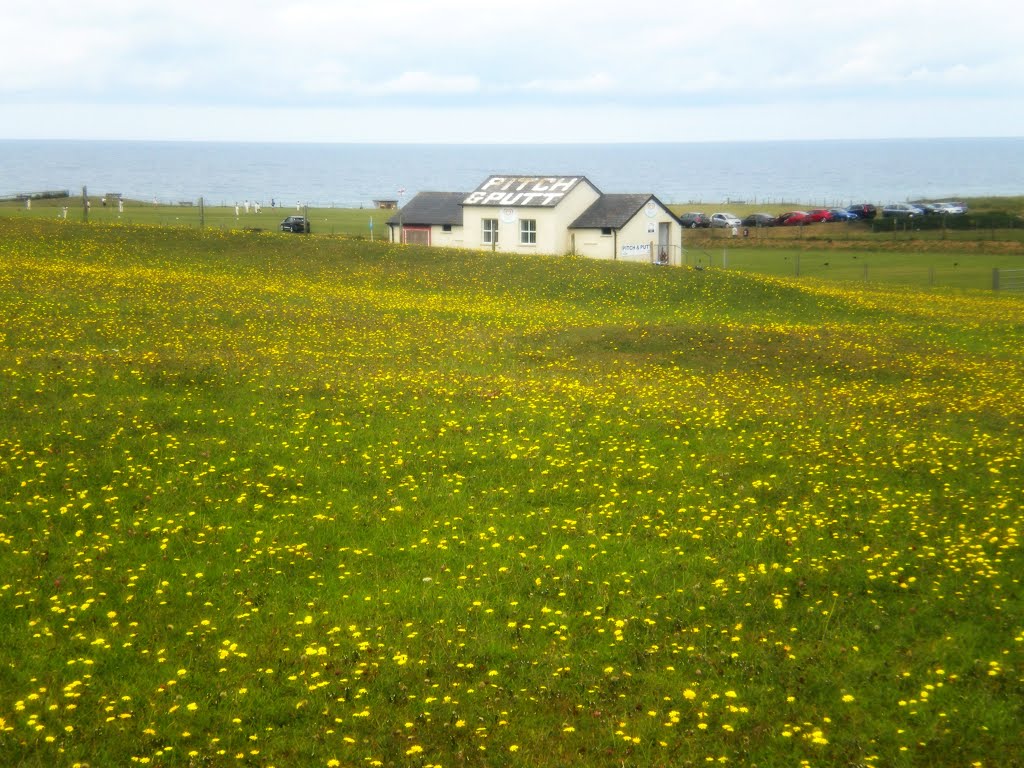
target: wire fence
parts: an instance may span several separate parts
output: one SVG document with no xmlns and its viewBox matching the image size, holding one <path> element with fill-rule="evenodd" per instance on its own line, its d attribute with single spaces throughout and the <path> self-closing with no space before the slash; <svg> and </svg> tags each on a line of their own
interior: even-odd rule
<svg viewBox="0 0 1024 768">
<path fill-rule="evenodd" d="M 992 275 L 992 287 L 994 291 L 1004 291 L 1024 293 L 1024 269 L 1002 269 L 994 268 Z"/>
<path fill-rule="evenodd" d="M 900 285 L 910 287 L 993 291 L 1024 294 L 1024 267 L 992 267 L 992 261 L 1014 264 L 1024 264 L 1024 255 L 987 256 L 982 258 L 966 258 L 959 256 L 940 261 L 942 254 L 874 254 L 869 258 L 841 251 L 776 252 L 745 248 L 690 248 L 684 250 L 682 261 L 684 266 L 697 269 L 714 268 L 776 276 L 876 284 Z"/>
</svg>

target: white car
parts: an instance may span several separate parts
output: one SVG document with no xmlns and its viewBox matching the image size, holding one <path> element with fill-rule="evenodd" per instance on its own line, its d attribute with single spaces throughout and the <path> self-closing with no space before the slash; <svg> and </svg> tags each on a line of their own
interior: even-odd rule
<svg viewBox="0 0 1024 768">
<path fill-rule="evenodd" d="M 714 228 L 725 228 L 740 227 L 742 223 L 739 218 L 729 213 L 720 212 L 712 214 L 710 218 L 710 226 Z"/>
</svg>

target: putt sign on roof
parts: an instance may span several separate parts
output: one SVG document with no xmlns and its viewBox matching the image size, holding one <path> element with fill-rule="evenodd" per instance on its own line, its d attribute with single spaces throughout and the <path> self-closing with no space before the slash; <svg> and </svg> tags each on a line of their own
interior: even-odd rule
<svg viewBox="0 0 1024 768">
<path fill-rule="evenodd" d="M 579 182 L 580 177 L 513 177 L 491 176 L 465 199 L 464 205 L 509 207 L 518 206 L 531 206 L 552 207 L 558 204 Z"/>
</svg>

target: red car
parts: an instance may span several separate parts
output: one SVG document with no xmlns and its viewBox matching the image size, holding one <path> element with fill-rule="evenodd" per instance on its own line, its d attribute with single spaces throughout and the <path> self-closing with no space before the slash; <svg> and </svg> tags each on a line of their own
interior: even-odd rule
<svg viewBox="0 0 1024 768">
<path fill-rule="evenodd" d="M 807 224 L 811 223 L 809 219 L 809 214 L 802 211 L 791 211 L 780 215 L 776 220 L 776 226 L 790 226 Z"/>
<path fill-rule="evenodd" d="M 813 222 L 830 222 L 835 220 L 834 214 L 830 211 L 826 209 L 817 209 L 812 211 L 808 215 L 808 223 Z"/>
</svg>

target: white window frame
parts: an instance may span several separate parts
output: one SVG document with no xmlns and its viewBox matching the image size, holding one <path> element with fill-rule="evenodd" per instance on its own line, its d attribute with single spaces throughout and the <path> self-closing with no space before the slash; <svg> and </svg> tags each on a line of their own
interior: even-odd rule
<svg viewBox="0 0 1024 768">
<path fill-rule="evenodd" d="M 481 220 L 482 225 L 481 242 L 486 245 L 495 245 L 498 241 L 498 219 L 485 218 Z"/>
<path fill-rule="evenodd" d="M 536 245 L 537 239 L 537 223 L 535 219 L 520 219 L 520 245 Z"/>
</svg>

